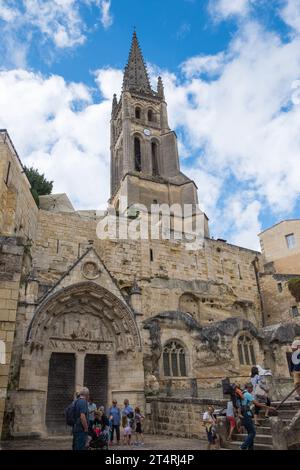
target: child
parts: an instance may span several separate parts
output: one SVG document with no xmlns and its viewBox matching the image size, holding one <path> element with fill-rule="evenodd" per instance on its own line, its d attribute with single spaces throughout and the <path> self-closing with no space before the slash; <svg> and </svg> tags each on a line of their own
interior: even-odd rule
<svg viewBox="0 0 300 470">
<path fill-rule="evenodd" d="M 109 417 L 109 435 L 110 445 L 113 445 L 113 417 L 111 414 Z"/>
<path fill-rule="evenodd" d="M 144 445 L 143 435 L 142 426 L 142 421 L 144 418 L 144 416 L 142 415 L 139 407 L 136 407 L 135 410 L 135 415 L 134 417 L 136 426 L 135 430 L 136 436 L 136 444 L 139 445 Z"/>
<path fill-rule="evenodd" d="M 125 428 L 126 428 L 128 423 L 128 419 L 127 415 L 123 415 L 122 418 L 123 437 L 123 445 L 125 445 L 127 441 L 127 435 L 125 433 Z"/>
<path fill-rule="evenodd" d="M 129 447 L 131 444 L 132 429 L 133 417 L 133 413 L 128 413 L 127 417 L 123 417 L 127 419 L 126 424 L 124 428 L 123 441 L 123 443 L 127 444 Z M 122 418 L 122 423 L 123 425 L 123 421 L 125 425 L 125 420 L 124 418 L 124 422 Z"/>
<path fill-rule="evenodd" d="M 227 438 L 229 442 L 232 438 L 232 435 L 235 428 L 236 428 L 236 424 L 234 408 L 232 400 L 231 400 L 227 402 L 226 416 L 228 421 L 229 421 L 230 427 L 228 438 Z"/>
<path fill-rule="evenodd" d="M 207 449 L 210 450 L 213 448 L 216 448 L 217 444 L 218 438 L 216 431 L 216 419 L 214 415 L 214 407 L 212 406 L 208 406 L 207 410 L 203 415 L 202 422 L 206 429 L 207 437 L 208 441 L 208 445 Z"/>
</svg>

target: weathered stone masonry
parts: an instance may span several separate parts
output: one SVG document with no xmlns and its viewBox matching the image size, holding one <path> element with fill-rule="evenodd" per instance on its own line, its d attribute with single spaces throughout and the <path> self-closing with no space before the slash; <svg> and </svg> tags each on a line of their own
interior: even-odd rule
<svg viewBox="0 0 300 470">
<path fill-rule="evenodd" d="M 221 379 L 227 376 L 243 382 L 247 380 L 251 365 L 258 364 L 272 369 L 278 396 L 291 386 L 286 354 L 294 337 L 300 337 L 299 320 L 287 317 L 288 304 L 291 300 L 286 291 L 277 301 L 277 271 L 270 274 L 260 253 L 210 238 L 207 216 L 199 209 L 196 184 L 181 172 L 176 135 L 169 129 L 167 110 L 162 81 L 158 80 L 157 92 L 151 89 L 140 48 L 135 34 L 126 71 L 121 98 L 114 97 L 111 124 L 111 206 L 117 210 L 120 217 L 127 217 L 120 206 L 121 196 L 127 194 L 129 205 L 138 201 L 148 208 L 153 202 L 183 205 L 188 202 L 193 208 L 192 216 L 199 215 L 204 242 L 202 249 L 188 250 L 181 240 L 100 240 L 96 233 L 97 224 L 103 216 L 95 211 L 76 211 L 66 195 L 42 196 L 39 210 L 30 194 L 30 186 L 24 174 L 20 160 L 6 131 L 0 133 L 0 338 L 6 345 L 6 364 L 0 364 L 0 428 L 4 418 L 3 435 L 21 436 L 25 435 L 40 436 L 55 432 L 66 433 L 62 412 L 80 386 L 88 385 L 98 403 L 106 405 L 115 397 L 120 403 L 126 398 L 145 409 L 147 397 L 154 397 L 151 424 L 156 431 L 177 432 L 173 427 L 178 413 L 183 413 L 182 422 L 189 418 L 189 430 L 182 428 L 180 435 L 200 435 L 199 412 L 203 411 L 206 402 L 198 400 L 209 397 L 214 400 L 221 398 Z M 180 410 L 172 398 L 182 400 Z"/>
</svg>

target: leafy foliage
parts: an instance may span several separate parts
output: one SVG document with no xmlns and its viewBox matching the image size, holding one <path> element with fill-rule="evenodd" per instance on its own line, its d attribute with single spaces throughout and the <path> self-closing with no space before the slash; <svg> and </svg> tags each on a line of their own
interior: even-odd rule
<svg viewBox="0 0 300 470">
<path fill-rule="evenodd" d="M 289 290 L 294 297 L 297 302 L 300 302 L 300 278 L 293 278 L 288 281 L 288 286 Z"/>
<path fill-rule="evenodd" d="M 40 174 L 37 169 L 24 167 L 24 171 L 31 185 L 31 192 L 34 199 L 38 207 L 39 205 L 39 196 L 51 194 L 53 187 L 53 181 L 49 181 L 45 178 L 44 174 Z"/>
</svg>

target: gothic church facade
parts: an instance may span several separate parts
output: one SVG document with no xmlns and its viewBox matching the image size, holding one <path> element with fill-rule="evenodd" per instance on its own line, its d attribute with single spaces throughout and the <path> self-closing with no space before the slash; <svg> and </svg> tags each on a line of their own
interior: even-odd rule
<svg viewBox="0 0 300 470">
<path fill-rule="evenodd" d="M 290 382 L 286 356 L 290 342 L 300 333 L 298 320 L 289 321 L 288 332 L 278 334 L 278 326 L 272 325 L 272 315 L 267 320 L 263 314 L 263 294 L 260 283 L 260 276 L 264 269 L 261 253 L 210 238 L 207 217 L 199 208 L 197 187 L 194 182 L 181 172 L 176 135 L 169 127 L 167 109 L 162 80 L 158 78 L 157 91 L 152 90 L 138 41 L 134 32 L 120 99 L 113 97 L 111 127 L 111 186 L 110 205 L 122 217 L 121 198 L 126 195 L 129 206 L 138 203 L 149 209 L 153 203 L 183 206 L 189 204 L 200 219 L 204 243 L 198 250 L 187 250 L 183 242 L 175 238 L 130 240 L 100 239 L 95 235 L 100 215 L 95 211 L 75 211 L 65 194 L 40 197 L 40 208 L 35 205 L 20 159 L 6 131 L 1 131 L 0 154 L 0 338 L 5 346 L 4 360 L 0 367 L 0 428 L 3 421 L 3 431 L 14 436 L 31 435 L 41 436 L 65 431 L 63 411 L 79 388 L 87 384 L 97 404 L 108 405 L 113 398 L 121 402 L 125 397 L 144 408 L 147 395 L 166 394 L 168 389 L 182 396 L 219 397 L 221 378 L 232 377 L 243 382 L 252 364 L 258 364 L 272 369 L 273 375 L 284 384 Z"/>
</svg>

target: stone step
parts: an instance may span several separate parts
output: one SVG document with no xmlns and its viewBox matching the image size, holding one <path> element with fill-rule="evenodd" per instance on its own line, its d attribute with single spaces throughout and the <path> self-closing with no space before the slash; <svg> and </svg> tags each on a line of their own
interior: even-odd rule
<svg viewBox="0 0 300 470">
<path fill-rule="evenodd" d="M 260 444 L 267 444 L 271 445 L 273 444 L 272 437 L 271 435 L 256 434 L 255 439 L 255 443 Z M 243 442 L 247 436 L 246 432 L 245 434 L 238 434 L 231 436 L 233 437 L 233 441 L 241 441 Z"/>
<path fill-rule="evenodd" d="M 271 425 L 269 420 L 264 420 L 259 418 L 258 421 L 260 424 L 261 425 L 256 428 L 258 429 L 262 428 L 262 427 L 270 429 Z M 291 418 L 283 418 L 283 420 L 280 416 L 280 419 L 282 419 L 283 425 L 286 425 L 290 423 L 291 422 Z"/>
<path fill-rule="evenodd" d="M 300 402 L 296 400 L 293 399 L 285 402 L 280 406 L 279 410 L 282 409 L 294 409 L 299 410 L 300 408 Z M 280 403 L 280 401 L 272 401 L 272 406 L 277 407 Z"/>
<path fill-rule="evenodd" d="M 278 417 L 282 419 L 292 419 L 295 415 L 298 412 L 295 410 L 291 410 L 285 409 L 287 410 L 278 410 Z"/>
<path fill-rule="evenodd" d="M 269 427 L 267 426 L 260 426 L 256 427 L 256 432 L 261 435 L 270 435 L 271 437 L 271 429 L 269 425 Z"/>
<path fill-rule="evenodd" d="M 240 441 L 235 441 L 227 442 L 226 444 L 228 449 L 236 450 L 240 449 L 241 446 L 243 442 L 242 440 Z M 273 446 L 269 444 L 263 444 L 257 443 L 255 442 L 254 446 L 254 450 L 272 450 L 273 448 Z"/>
</svg>

